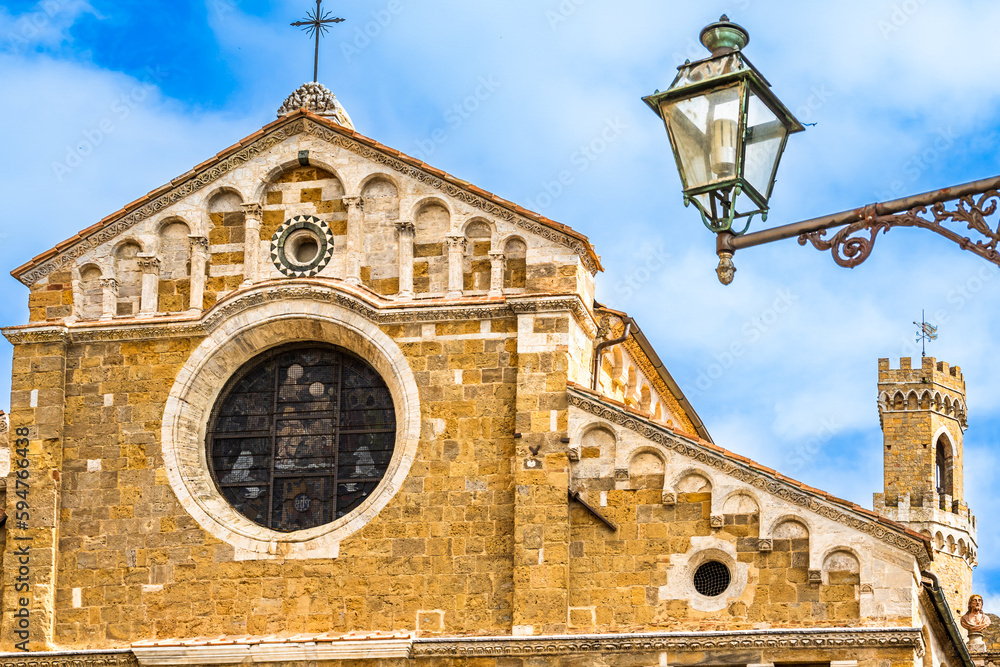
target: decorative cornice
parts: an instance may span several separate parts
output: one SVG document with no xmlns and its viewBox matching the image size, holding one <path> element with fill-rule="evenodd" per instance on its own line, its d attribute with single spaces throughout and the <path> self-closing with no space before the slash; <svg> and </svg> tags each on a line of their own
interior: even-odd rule
<svg viewBox="0 0 1000 667">
<path fill-rule="evenodd" d="M 292 300 L 305 300 L 339 305 L 378 325 L 500 319 L 513 317 L 519 312 L 547 312 L 570 311 L 585 325 L 589 316 L 579 297 L 519 296 L 516 302 L 471 303 L 407 306 L 392 302 L 392 307 L 354 292 L 345 291 L 342 284 L 326 284 L 310 280 L 296 280 L 254 286 L 251 290 L 237 293 L 214 307 L 201 319 L 188 319 L 138 324 L 133 321 L 102 326 L 82 325 L 67 327 L 11 327 L 2 330 L 3 335 L 13 344 L 62 341 L 76 343 L 82 343 L 186 337 L 202 337 L 210 334 L 225 321 L 249 309 L 272 302 Z"/>
<path fill-rule="evenodd" d="M 547 296 L 529 295 L 507 296 L 507 305 L 516 314 L 535 314 L 540 313 L 570 311 L 579 324 L 583 327 L 591 338 L 595 335 L 597 328 L 597 323 L 591 311 L 585 307 L 581 298 L 575 295 L 557 295 Z"/>
<path fill-rule="evenodd" d="M 137 659 L 131 651 L 98 651 L 83 650 L 63 652 L 37 652 L 0 654 L 0 667 L 140 667 Z"/>
<path fill-rule="evenodd" d="M 919 628 L 899 628 L 901 629 L 775 630 L 730 632 L 666 633 L 523 637 L 485 637 L 426 639 L 414 639 L 411 658 L 441 657 L 452 658 L 507 657 L 580 654 L 638 653 L 667 651 L 698 652 L 764 650 L 816 650 L 847 651 L 866 649 L 911 649 L 920 657 L 925 651 Z"/>
<path fill-rule="evenodd" d="M 923 541 L 864 516 L 837 508 L 814 495 L 710 450 L 663 427 L 599 400 L 595 397 L 570 389 L 569 394 L 570 405 L 634 432 L 681 455 L 716 469 L 727 475 L 790 503 L 811 511 L 825 518 L 871 536 L 891 546 L 909 553 L 916 558 L 922 568 L 930 567 L 931 560 Z"/>
<path fill-rule="evenodd" d="M 244 165 L 289 138 L 305 133 L 352 152 L 375 163 L 385 166 L 508 223 L 514 224 L 525 231 L 575 251 L 592 275 L 600 269 L 586 244 L 579 239 L 521 215 L 508 208 L 391 156 L 382 150 L 369 146 L 308 118 L 299 118 L 268 131 L 259 139 L 204 170 L 179 177 L 171 183 L 180 182 L 176 187 L 164 186 L 163 193 L 151 199 L 145 204 L 100 228 L 92 234 L 70 242 L 66 249 L 43 261 L 14 276 L 29 288 L 39 280 L 68 265 L 89 251 L 117 237 L 134 226 L 188 196 L 210 185 L 232 171 Z"/>
</svg>

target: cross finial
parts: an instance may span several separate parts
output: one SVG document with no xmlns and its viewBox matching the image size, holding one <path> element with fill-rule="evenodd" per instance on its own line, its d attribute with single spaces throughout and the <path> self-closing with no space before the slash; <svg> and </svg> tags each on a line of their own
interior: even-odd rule
<svg viewBox="0 0 1000 667">
<path fill-rule="evenodd" d="M 314 75 L 314 82 L 318 82 L 319 41 L 321 36 L 326 34 L 329 29 L 329 25 L 343 22 L 346 20 L 342 18 L 333 17 L 332 13 L 323 11 L 321 5 L 323 0 L 316 0 L 316 7 L 314 11 L 310 13 L 302 20 L 290 24 L 294 27 L 300 27 L 305 31 L 315 38 Z"/>
</svg>

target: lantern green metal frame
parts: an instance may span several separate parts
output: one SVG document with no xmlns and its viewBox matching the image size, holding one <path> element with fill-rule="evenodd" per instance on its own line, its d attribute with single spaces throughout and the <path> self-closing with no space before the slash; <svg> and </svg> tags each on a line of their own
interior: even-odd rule
<svg viewBox="0 0 1000 667">
<path fill-rule="evenodd" d="M 706 227 L 715 233 L 730 232 L 739 236 L 746 232 L 753 217 L 759 214 L 765 221 L 778 167 L 789 135 L 803 131 L 804 127 L 770 90 L 770 84 L 739 50 L 750 40 L 747 32 L 723 16 L 721 22 L 708 26 L 702 33 L 702 42 L 714 52 L 710 57 L 692 63 L 688 61 L 678 68 L 678 74 L 668 91 L 655 93 L 642 99 L 663 121 L 666 127 L 682 182 L 685 206 L 695 203 Z M 737 88 L 739 97 L 738 132 L 739 142 L 734 176 L 693 187 L 682 158 L 679 141 L 670 122 L 665 116 L 664 107 L 711 94 L 728 88 Z M 762 192 L 746 178 L 747 149 L 753 138 L 753 129 L 747 126 L 751 95 L 755 95 L 783 127 L 785 132 L 767 182 L 767 192 Z M 745 195 L 751 205 L 745 210 L 737 210 L 741 195 Z M 740 231 L 732 229 L 736 221 L 746 218 L 746 223 Z"/>
</svg>

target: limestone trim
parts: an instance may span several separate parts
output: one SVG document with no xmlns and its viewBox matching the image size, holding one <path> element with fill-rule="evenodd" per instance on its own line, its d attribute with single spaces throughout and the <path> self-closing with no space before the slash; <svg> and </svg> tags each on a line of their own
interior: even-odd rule
<svg viewBox="0 0 1000 667">
<path fill-rule="evenodd" d="M 595 654 L 645 652 L 669 650 L 698 652 L 754 650 L 835 650 L 849 653 L 863 649 L 911 649 L 921 657 L 925 649 L 920 628 L 845 628 L 834 630 L 770 630 L 726 632 L 662 633 L 520 637 L 431 638 L 414 640 L 411 657 L 453 657 L 457 658 L 476 657 L 560 655 L 589 653 Z"/>
<path fill-rule="evenodd" d="M 306 300 L 335 305 L 351 311 L 378 325 L 389 325 L 510 318 L 519 313 L 571 312 L 584 329 L 596 325 L 579 296 L 522 296 L 502 302 L 470 301 L 454 304 L 403 305 L 393 301 L 379 301 L 341 282 L 318 279 L 298 279 L 256 285 L 252 288 L 234 293 L 205 313 L 202 318 L 164 318 L 156 324 L 138 323 L 130 326 L 118 321 L 114 326 L 87 324 L 68 326 L 19 326 L 0 329 L 4 336 L 14 345 L 43 342 L 87 343 L 109 341 L 158 339 L 174 337 L 198 337 L 210 334 L 229 318 L 265 303 L 276 303 L 288 300 Z"/>
<path fill-rule="evenodd" d="M 344 307 L 294 298 L 263 301 L 226 319 L 202 341 L 179 372 L 165 405 L 161 433 L 161 444 L 168 481 L 182 507 L 207 531 L 235 548 L 237 560 L 276 559 L 336 558 L 341 541 L 364 526 L 381 511 L 402 485 L 416 456 L 420 432 L 419 390 L 407 359 L 398 346 L 375 323 Z M 286 343 L 305 340 L 330 343 L 347 349 L 367 360 L 385 380 L 395 405 L 397 426 L 396 447 L 384 477 L 373 493 L 353 512 L 327 525 L 285 534 L 258 525 L 237 513 L 217 489 L 209 470 L 205 440 L 208 419 L 224 384 L 240 367 L 264 351 Z"/>
<path fill-rule="evenodd" d="M 138 667 L 139 663 L 133 653 L 128 650 L 112 650 L 82 650 L 51 652 L 39 652 L 4 654 L 0 654 L 0 667 L 25 667 L 29 665 L 33 667 Z"/>
<path fill-rule="evenodd" d="M 365 639 L 356 641 L 316 642 L 297 642 L 248 644 L 163 646 L 132 648 L 138 663 L 141 667 L 154 666 L 229 664 L 251 664 L 282 662 L 303 662 L 314 665 L 316 661 L 376 659 L 409 658 L 413 641 L 409 639 L 397 639 L 377 640 Z"/>
<path fill-rule="evenodd" d="M 722 472 L 730 477 L 836 522 L 873 537 L 878 540 L 912 555 L 923 570 L 930 566 L 931 558 L 924 541 L 901 526 L 897 528 L 885 525 L 875 518 L 870 518 L 854 511 L 845 511 L 821 499 L 817 495 L 729 457 L 727 452 L 720 448 L 716 451 L 639 416 L 605 403 L 597 398 L 574 389 L 568 391 L 570 405 L 602 419 L 632 431 L 681 455 Z"/>
<path fill-rule="evenodd" d="M 12 271 L 12 275 L 29 287 L 50 274 L 72 263 L 93 249 L 119 236 L 141 222 L 160 213 L 166 208 L 205 188 L 288 139 L 304 133 L 340 147 L 427 185 L 488 214 L 517 226 L 527 232 L 568 248 L 578 255 L 592 275 L 603 269 L 590 242 L 566 226 L 552 221 L 537 221 L 515 211 L 528 211 L 472 186 L 459 185 L 456 179 L 363 136 L 335 126 L 328 126 L 326 120 L 302 110 L 280 119 L 251 136 L 261 138 L 251 141 L 247 140 L 221 152 L 227 157 L 212 161 L 201 169 L 194 169 L 141 199 L 142 204 L 124 214 L 113 214 L 61 244 L 61 250 L 53 249 Z"/>
</svg>

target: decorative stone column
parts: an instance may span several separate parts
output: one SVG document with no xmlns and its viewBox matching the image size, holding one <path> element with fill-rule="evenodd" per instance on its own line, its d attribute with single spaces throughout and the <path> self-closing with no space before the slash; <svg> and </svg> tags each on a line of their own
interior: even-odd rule
<svg viewBox="0 0 1000 667">
<path fill-rule="evenodd" d="M 499 250 L 494 250 L 489 252 L 491 264 L 491 281 L 488 296 L 493 297 L 498 297 L 503 295 L 503 282 L 506 260 L 504 252 Z"/>
<path fill-rule="evenodd" d="M 242 204 L 245 217 L 244 258 L 244 281 L 241 286 L 250 286 L 259 280 L 260 233 L 262 213 L 262 205 L 258 203 Z"/>
<path fill-rule="evenodd" d="M 361 285 L 361 267 L 363 256 L 363 198 L 359 196 L 343 197 L 343 201 L 347 209 L 348 216 L 347 227 L 347 262 L 346 281 L 352 284 Z"/>
<path fill-rule="evenodd" d="M 142 273 L 141 294 L 139 317 L 151 317 L 156 314 L 158 306 L 158 287 L 161 262 L 158 258 L 151 256 L 139 257 L 139 266 Z"/>
<path fill-rule="evenodd" d="M 451 235 L 447 237 L 448 249 L 448 291 L 446 295 L 449 298 L 461 297 L 463 293 L 463 271 L 464 257 L 467 241 L 464 236 L 457 236 Z"/>
<path fill-rule="evenodd" d="M 206 275 L 209 246 L 209 238 L 202 236 L 191 235 L 189 239 L 191 243 L 191 263 L 189 313 L 200 313 L 204 307 L 204 292 L 206 284 Z"/>
<path fill-rule="evenodd" d="M 399 236 L 398 240 L 399 288 L 398 299 L 407 300 L 414 298 L 413 275 L 413 264 L 415 229 L 414 223 L 409 221 L 397 221 L 396 226 Z"/>
<path fill-rule="evenodd" d="M 114 319 L 117 309 L 117 303 L 119 284 L 115 278 L 101 278 L 100 283 L 102 290 L 102 314 L 100 319 L 105 321 Z"/>
</svg>

